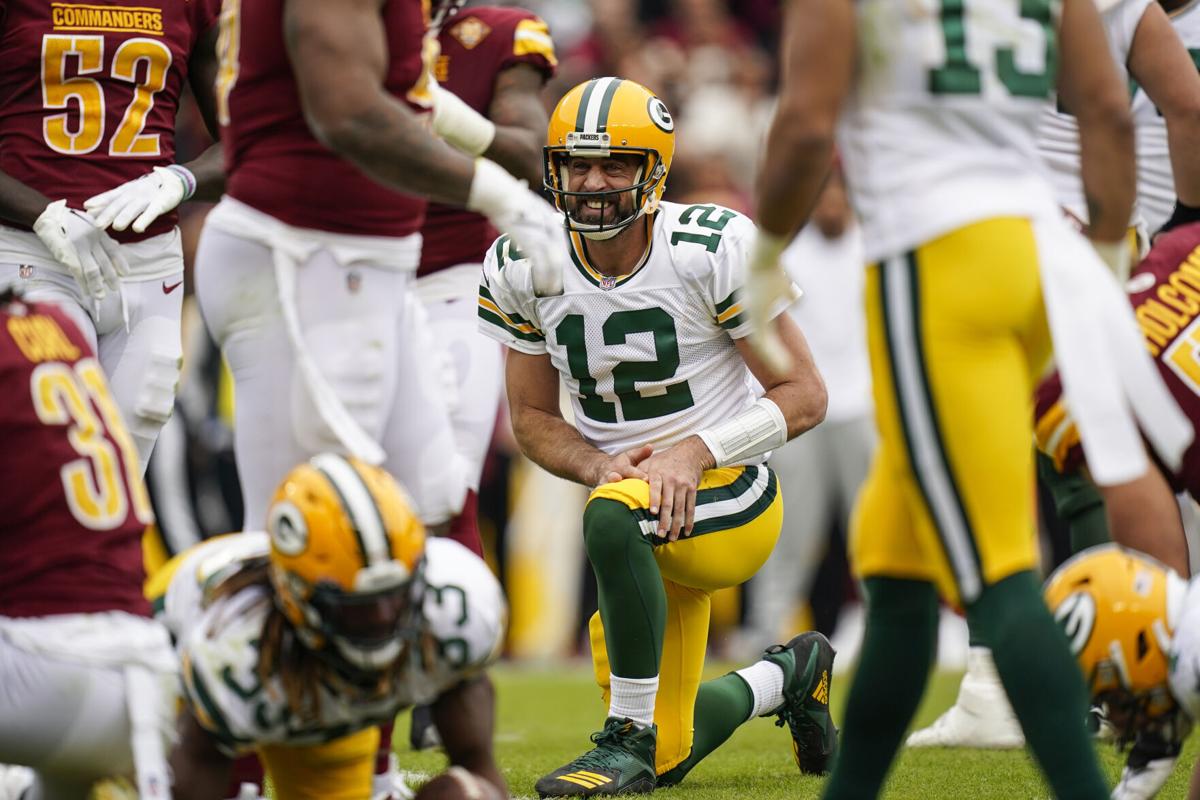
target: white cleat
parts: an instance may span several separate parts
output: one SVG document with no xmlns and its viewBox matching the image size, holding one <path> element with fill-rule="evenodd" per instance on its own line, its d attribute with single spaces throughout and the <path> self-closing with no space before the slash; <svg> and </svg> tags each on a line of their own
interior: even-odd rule
<svg viewBox="0 0 1200 800">
<path fill-rule="evenodd" d="M 1000 681 L 989 648 L 971 646 L 967 656 L 967 668 L 955 704 L 929 726 L 911 734 L 906 743 L 908 747 L 940 747 L 990 749 L 1018 749 L 1024 746 L 1025 738 Z"/>
</svg>

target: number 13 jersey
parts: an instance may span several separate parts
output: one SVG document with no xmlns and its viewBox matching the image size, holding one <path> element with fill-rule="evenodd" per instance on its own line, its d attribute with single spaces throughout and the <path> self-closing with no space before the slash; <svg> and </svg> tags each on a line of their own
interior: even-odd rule
<svg viewBox="0 0 1200 800">
<path fill-rule="evenodd" d="M 70 207 L 81 208 L 85 199 L 175 161 L 175 115 L 188 74 L 189 59 L 199 37 L 217 25 L 220 0 L 90 0 L 0 0 L 0 119 L 0 170 L 53 199 L 66 198 Z M 169 231 L 175 225 L 175 213 L 161 215 L 144 234 L 119 237 L 141 239 Z"/>
<path fill-rule="evenodd" d="M 1001 216 L 1022 216 L 1054 209 L 1052 193 L 1041 168 L 1034 134 L 1038 119 L 1054 85 L 1057 47 L 1053 0 L 864 0 L 856 3 L 858 67 L 855 89 L 843 117 L 839 138 L 855 205 L 863 224 L 866 256 L 871 261 L 906 251 L 974 221 Z"/>
<path fill-rule="evenodd" d="M 754 227 L 748 218 L 720 206 L 662 203 L 651 220 L 633 223 L 652 225 L 650 249 L 631 274 L 614 278 L 603 275 L 588 262 L 583 238 L 569 234 L 573 267 L 566 272 L 562 296 L 534 298 L 529 265 L 506 235 L 498 238 L 486 255 L 478 309 L 480 331 L 513 349 L 533 355 L 548 354 L 571 394 L 575 424 L 585 440 L 610 455 L 646 443 L 660 450 L 731 417 L 753 403 L 760 389 L 733 342 L 751 331 L 739 297 Z"/>
</svg>

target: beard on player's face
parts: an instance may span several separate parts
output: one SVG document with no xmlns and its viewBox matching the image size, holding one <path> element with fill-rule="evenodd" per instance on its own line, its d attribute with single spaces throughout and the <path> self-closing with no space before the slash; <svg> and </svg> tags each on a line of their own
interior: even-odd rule
<svg viewBox="0 0 1200 800">
<path fill-rule="evenodd" d="M 608 226 L 629 218 L 635 213 L 636 190 L 630 189 L 619 191 L 635 185 L 640 176 L 641 157 L 629 154 L 615 154 L 609 157 L 597 158 L 570 157 L 565 165 L 566 187 L 569 192 L 586 194 L 570 194 L 565 197 L 566 209 L 571 218 L 581 224 Z"/>
</svg>

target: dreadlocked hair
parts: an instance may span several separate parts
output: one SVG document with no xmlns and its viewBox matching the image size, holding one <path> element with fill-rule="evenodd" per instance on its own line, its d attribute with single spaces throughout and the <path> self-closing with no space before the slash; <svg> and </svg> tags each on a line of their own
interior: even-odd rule
<svg viewBox="0 0 1200 800">
<path fill-rule="evenodd" d="M 270 677 L 278 675 L 290 711 L 303 723 L 317 722 L 320 715 L 320 685 L 325 663 L 299 641 L 294 629 L 276 603 L 271 602 L 271 607 L 264 622 L 259 645 L 259 656 L 255 672 L 263 687 L 270 686 Z M 270 563 L 267 555 L 243 561 L 237 570 L 222 578 L 206 593 L 205 606 L 223 597 L 232 596 L 250 587 L 262 587 L 270 598 L 274 598 L 274 588 L 270 579 Z"/>
<path fill-rule="evenodd" d="M 314 651 L 300 640 L 294 628 L 277 604 L 272 601 L 261 631 L 256 675 L 263 686 L 268 687 L 273 676 L 278 675 L 290 712 L 303 724 L 319 723 L 321 709 L 320 688 L 323 683 L 334 686 L 347 683 L 347 679 L 327 653 Z M 270 563 L 267 555 L 242 562 L 227 575 L 216 575 L 212 587 L 205 592 L 205 605 L 253 587 L 261 587 L 269 598 L 275 598 L 275 592 L 270 577 Z M 415 640 L 407 640 L 400 654 L 390 668 L 381 672 L 373 687 L 354 682 L 355 688 L 377 695 L 389 692 L 400 682 L 415 646 L 423 670 L 431 668 L 437 658 L 437 640 L 423 627 Z"/>
</svg>

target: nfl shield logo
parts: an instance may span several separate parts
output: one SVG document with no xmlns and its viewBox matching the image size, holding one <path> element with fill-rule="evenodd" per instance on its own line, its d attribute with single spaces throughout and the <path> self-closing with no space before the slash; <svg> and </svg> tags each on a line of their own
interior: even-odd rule
<svg viewBox="0 0 1200 800">
<path fill-rule="evenodd" d="M 609 276 L 602 276 L 599 284 L 601 289 L 606 290 L 610 290 L 616 287 L 618 278 Z"/>
<path fill-rule="evenodd" d="M 34 267 L 30 265 L 25 265 L 23 264 L 19 266 L 19 277 L 22 279 L 27 280 L 32 278 L 34 274 Z"/>
</svg>

